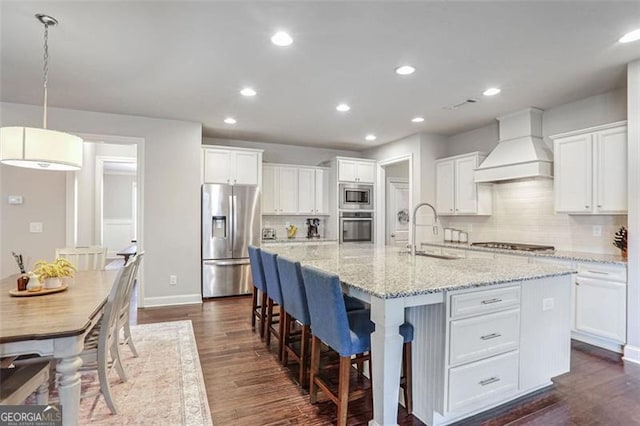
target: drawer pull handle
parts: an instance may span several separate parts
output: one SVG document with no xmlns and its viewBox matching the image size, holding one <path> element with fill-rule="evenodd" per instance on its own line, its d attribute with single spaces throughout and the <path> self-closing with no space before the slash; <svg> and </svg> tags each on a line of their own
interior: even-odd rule
<svg viewBox="0 0 640 426">
<path fill-rule="evenodd" d="M 484 300 L 480 303 L 485 304 L 490 304 L 497 303 L 502 301 L 502 299 L 498 298 L 494 298 L 492 299 Z"/>
<path fill-rule="evenodd" d="M 501 334 L 497 333 L 491 333 L 491 334 L 483 336 L 481 336 L 481 339 L 484 340 L 489 340 L 494 338 L 501 337 Z"/>
<path fill-rule="evenodd" d="M 479 383 L 481 386 L 485 386 L 496 382 L 500 381 L 500 378 L 498 377 L 491 377 L 491 378 L 480 381 Z"/>
<path fill-rule="evenodd" d="M 608 272 L 597 271 L 589 270 L 588 272 L 590 273 L 604 275 L 608 275 Z"/>
</svg>

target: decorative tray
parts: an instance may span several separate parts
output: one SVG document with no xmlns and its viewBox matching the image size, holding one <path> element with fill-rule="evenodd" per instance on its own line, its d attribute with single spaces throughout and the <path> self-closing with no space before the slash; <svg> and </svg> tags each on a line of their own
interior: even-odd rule
<svg viewBox="0 0 640 426">
<path fill-rule="evenodd" d="M 38 291 L 30 291 L 26 290 L 22 291 L 15 289 L 9 291 L 10 295 L 16 297 L 22 297 L 39 296 L 54 293 L 61 292 L 67 290 L 68 286 L 67 284 L 62 284 L 60 287 L 48 289 L 42 289 Z"/>
</svg>

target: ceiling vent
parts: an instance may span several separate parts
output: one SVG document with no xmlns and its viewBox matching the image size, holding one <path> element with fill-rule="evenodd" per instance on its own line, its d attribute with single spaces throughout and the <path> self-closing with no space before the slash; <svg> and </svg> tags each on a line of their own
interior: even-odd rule
<svg viewBox="0 0 640 426">
<path fill-rule="evenodd" d="M 553 178 L 553 154 L 542 139 L 542 110 L 533 108 L 528 109 L 497 118 L 499 122 L 499 142 L 475 171 L 475 182 L 494 182 L 535 177 Z"/>
<path fill-rule="evenodd" d="M 469 98 L 462 102 L 454 105 L 450 105 L 443 108 L 443 109 L 452 110 L 456 110 L 464 106 L 471 104 L 477 103 L 479 101 L 478 100 L 473 98 Z"/>
</svg>

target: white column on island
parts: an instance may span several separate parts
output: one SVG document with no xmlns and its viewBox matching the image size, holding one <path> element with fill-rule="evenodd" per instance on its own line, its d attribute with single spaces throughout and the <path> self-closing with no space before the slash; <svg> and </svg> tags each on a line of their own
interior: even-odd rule
<svg viewBox="0 0 640 426">
<path fill-rule="evenodd" d="M 384 299 L 376 297 L 371 297 L 371 319 L 375 324 L 375 330 L 371 337 L 371 346 L 373 401 L 374 414 L 373 419 L 369 422 L 369 426 L 386 426 L 397 425 L 398 398 L 399 394 L 403 339 L 399 332 L 400 325 L 404 323 L 404 298 Z"/>
<path fill-rule="evenodd" d="M 628 81 L 627 89 L 628 141 L 628 265 L 627 310 L 627 343 L 624 349 L 624 360 L 640 364 L 640 59 L 628 64 L 627 77 Z"/>
</svg>

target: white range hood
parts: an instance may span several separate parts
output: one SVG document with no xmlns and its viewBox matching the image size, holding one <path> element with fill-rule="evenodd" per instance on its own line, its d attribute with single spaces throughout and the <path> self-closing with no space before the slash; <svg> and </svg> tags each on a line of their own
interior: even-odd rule
<svg viewBox="0 0 640 426">
<path fill-rule="evenodd" d="M 542 110 L 533 108 L 528 109 L 497 118 L 499 122 L 499 142 L 475 171 L 475 182 L 491 182 L 536 177 L 553 178 L 553 154 L 542 139 Z"/>
</svg>

